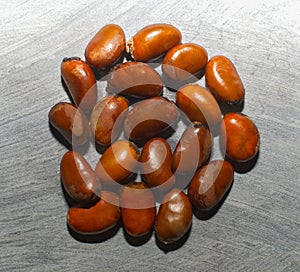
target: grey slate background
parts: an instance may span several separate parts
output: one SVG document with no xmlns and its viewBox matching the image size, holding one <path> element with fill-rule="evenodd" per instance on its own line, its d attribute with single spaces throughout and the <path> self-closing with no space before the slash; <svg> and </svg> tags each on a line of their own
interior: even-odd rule
<svg viewBox="0 0 300 272">
<path fill-rule="evenodd" d="M 0 156 L 0 271 L 300 271 L 300 185 L 299 181 L 300 85 L 300 1 L 295 0 L 275 1 L 224 0 L 210 1 L 118 1 L 50 1 L 46 0 L 10 1 L 1 0 L 0 31 Z M 61 85 L 59 67 L 63 57 L 76 55 L 82 57 L 86 44 L 99 28 L 108 23 L 117 23 L 123 27 L 128 38 L 146 24 L 164 22 L 175 24 L 183 33 L 183 42 L 197 42 L 206 48 L 210 56 L 223 53 L 234 62 L 246 87 L 246 101 L 244 111 L 256 122 L 261 134 L 260 156 L 255 168 L 245 174 L 236 174 L 232 190 L 218 213 L 211 220 L 204 221 L 194 218 L 191 234 L 185 244 L 175 251 L 165 253 L 156 246 L 154 235 L 146 244 L 136 247 L 127 243 L 121 229 L 110 239 L 102 243 L 83 243 L 73 239 L 66 228 L 65 215 L 67 210 L 59 180 L 59 162 L 66 149 L 50 134 L 47 116 L 50 107 L 60 101 L 67 101 L 67 96 Z"/>
</svg>

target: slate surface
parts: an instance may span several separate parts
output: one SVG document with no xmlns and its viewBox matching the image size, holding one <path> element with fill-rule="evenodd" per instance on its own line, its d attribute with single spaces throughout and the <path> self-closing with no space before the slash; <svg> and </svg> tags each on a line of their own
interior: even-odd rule
<svg viewBox="0 0 300 272">
<path fill-rule="evenodd" d="M 300 2 L 296 0 L 277 1 L 227 1 L 223 0 L 213 1 L 108 1 L 7 1 L 1 0 L 0 53 L 1 57 L 0 78 L 0 174 L 0 271 L 300 271 L 300 185 L 299 181 L 300 85 L 299 75 L 300 67 Z M 146 243 L 140 246 L 134 246 L 127 242 L 121 228 L 114 236 L 102 243 L 85 243 L 77 241 L 68 233 L 65 217 L 68 208 L 63 195 L 59 179 L 59 162 L 66 149 L 50 133 L 47 114 L 51 106 L 68 98 L 60 82 L 60 63 L 63 57 L 76 55 L 82 57 L 86 44 L 98 29 L 108 23 L 118 23 L 124 28 L 127 38 L 146 24 L 164 22 L 175 24 L 182 32 L 184 42 L 197 42 L 206 48 L 210 56 L 223 53 L 234 62 L 246 87 L 246 98 L 244 110 L 256 123 L 261 134 L 260 156 L 254 168 L 246 174 L 236 174 L 233 186 L 226 200 L 216 215 L 208 220 L 200 220 L 194 217 L 190 235 L 182 247 L 166 253 L 157 246 L 153 235 Z M 89 159 L 95 164 L 95 152 Z M 99 82 L 99 88 L 103 91 L 104 82 Z"/>
</svg>

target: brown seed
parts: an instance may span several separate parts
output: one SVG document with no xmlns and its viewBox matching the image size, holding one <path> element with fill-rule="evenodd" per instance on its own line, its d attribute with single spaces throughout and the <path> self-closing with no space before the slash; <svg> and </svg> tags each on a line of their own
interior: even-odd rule
<svg viewBox="0 0 300 272">
<path fill-rule="evenodd" d="M 242 162 L 248 161 L 254 157 L 257 153 L 259 149 L 260 139 L 259 132 L 256 126 L 252 120 L 247 116 L 243 114 L 237 113 L 227 113 L 223 118 L 223 122 L 220 135 L 221 146 L 226 149 L 226 155 L 231 159 L 235 161 Z"/>
<path fill-rule="evenodd" d="M 113 143 L 103 154 L 99 160 L 96 166 L 95 170 L 98 177 L 103 184 L 109 185 L 113 185 L 116 183 L 120 183 L 120 184 L 134 173 L 138 163 L 139 155 L 137 147 L 133 143 L 126 140 L 120 140 Z"/>
<path fill-rule="evenodd" d="M 79 202 L 90 203 L 96 201 L 100 195 L 101 189 L 101 184 L 98 179 L 94 171 L 89 164 L 82 155 L 74 151 L 66 152 L 61 161 L 60 167 L 62 183 L 67 193 L 75 200 Z"/>
<path fill-rule="evenodd" d="M 170 49 L 174 46 L 180 43 L 181 39 L 181 34 L 179 30 L 175 27 L 169 24 L 153 24 L 147 26 L 143 28 L 139 31 L 127 42 L 126 49 L 127 53 L 131 55 L 134 60 L 146 62 L 159 57 L 166 53 Z"/>
<path fill-rule="evenodd" d="M 213 135 L 217 135 L 219 130 L 222 119 L 221 111 L 217 102 L 211 93 L 206 89 L 202 87 L 197 84 L 188 84 L 178 90 L 176 94 L 176 101 L 177 105 L 187 116 L 191 121 L 198 121 L 204 124 L 208 125 Z"/>
<path fill-rule="evenodd" d="M 125 230 L 132 236 L 141 236 L 146 234 L 150 232 L 154 224 L 156 215 L 156 209 L 155 200 L 152 192 L 145 183 L 141 182 L 136 182 L 131 184 L 126 185 L 123 190 L 120 197 L 122 219 Z"/>
<path fill-rule="evenodd" d="M 142 177 L 149 187 L 155 187 L 159 186 L 159 189 L 166 190 L 173 186 L 175 182 L 175 178 L 171 169 L 172 156 L 172 152 L 170 147 L 168 143 L 165 139 L 161 138 L 153 138 L 146 143 L 143 148 L 140 156 L 141 168 Z"/>
<path fill-rule="evenodd" d="M 118 94 L 139 98 L 145 98 L 154 97 L 160 95 L 163 89 L 162 80 L 159 74 L 149 65 L 145 63 L 139 62 L 127 62 L 121 64 L 114 68 L 109 77 L 107 91 Z"/>
<path fill-rule="evenodd" d="M 209 157 L 211 152 L 213 143 L 211 134 L 208 128 L 204 125 L 198 122 L 192 122 L 186 129 L 182 135 L 173 153 L 172 162 L 172 169 L 180 174 L 191 173 L 195 172 Z"/>
<path fill-rule="evenodd" d="M 163 60 L 162 65 L 162 70 L 165 76 L 177 82 L 181 82 L 187 80 L 192 76 L 196 76 L 205 66 L 207 62 L 208 58 L 207 52 L 202 46 L 192 43 L 186 43 L 184 44 L 180 44 L 175 46 L 168 51 Z"/>
<path fill-rule="evenodd" d="M 95 75 L 89 65 L 79 58 L 64 58 L 61 64 L 61 74 L 64 81 L 71 95 L 76 106 L 80 108 L 83 112 L 88 113 L 93 108 L 96 103 L 97 99 L 97 87 Z"/>
<path fill-rule="evenodd" d="M 88 121 L 86 117 L 79 108 L 78 110 L 74 105 L 64 102 L 60 102 L 51 108 L 49 115 L 49 121 L 54 128 L 65 138 L 68 143 L 75 146 L 84 144 L 89 138 L 89 126 Z"/>
<path fill-rule="evenodd" d="M 164 197 L 159 209 L 156 219 L 155 224 L 155 232 L 158 239 L 163 243 L 168 244 L 177 241 L 185 235 L 190 228 L 192 221 L 192 206 L 186 194 L 178 189 L 174 189 Z"/>
<path fill-rule="evenodd" d="M 120 218 L 119 197 L 114 193 L 106 191 L 103 191 L 101 195 L 101 199 L 93 206 L 89 208 L 83 208 L 71 207 L 68 212 L 67 217 L 67 221 L 70 228 L 76 232 L 82 234 L 97 234 L 102 233 L 110 229 L 116 225 Z"/>
<path fill-rule="evenodd" d="M 206 85 L 215 97 L 220 103 L 231 104 L 236 104 L 240 103 L 244 100 L 245 92 L 243 84 L 237 71 L 233 63 L 229 59 L 224 56 L 215 56 L 209 60 L 206 66 L 205 78 L 206 80 Z"/>
<path fill-rule="evenodd" d="M 129 112 L 125 120 L 124 125 L 125 136 L 129 138 L 133 141 L 137 141 L 146 140 L 157 135 L 158 135 L 167 129 L 177 124 L 179 116 L 178 110 L 175 104 L 166 98 L 162 97 L 155 97 L 136 103 L 134 106 Z"/>
<path fill-rule="evenodd" d="M 115 24 L 108 24 L 99 30 L 86 47 L 85 54 L 86 59 L 89 64 L 96 68 L 105 69 L 112 65 L 121 57 L 125 47 L 125 36 L 124 32 L 121 27 Z"/>
<path fill-rule="evenodd" d="M 188 196 L 191 202 L 197 209 L 202 210 L 207 210 L 211 209 L 218 204 L 232 184 L 234 174 L 234 170 L 232 166 L 229 162 L 220 160 L 216 160 L 210 162 L 197 171 L 190 183 L 188 189 Z"/>
<path fill-rule="evenodd" d="M 97 103 L 91 112 L 90 121 L 91 130 L 96 142 L 101 145 L 105 146 L 111 144 L 111 142 L 115 141 L 121 132 L 123 127 L 124 120 L 128 111 L 128 102 L 124 97 L 118 96 L 109 95 L 104 97 L 99 101 Z"/>
</svg>

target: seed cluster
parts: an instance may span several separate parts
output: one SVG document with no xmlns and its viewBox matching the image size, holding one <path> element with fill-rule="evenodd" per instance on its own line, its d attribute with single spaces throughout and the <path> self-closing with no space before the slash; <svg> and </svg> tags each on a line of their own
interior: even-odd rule
<svg viewBox="0 0 300 272">
<path fill-rule="evenodd" d="M 182 35 L 176 27 L 168 24 L 155 24 L 144 27 L 126 42 L 124 31 L 118 25 L 110 24 L 101 28 L 87 45 L 85 52 L 86 62 L 77 57 L 64 58 L 61 64 L 61 75 L 73 102 L 61 102 L 52 107 L 49 113 L 49 121 L 52 127 L 73 147 L 81 146 L 90 140 L 91 135 L 97 145 L 104 149 L 94 170 L 83 156 L 72 148 L 62 157 L 60 166 L 61 178 L 64 189 L 77 205 L 71 206 L 67 214 L 67 222 L 70 229 L 78 234 L 89 235 L 106 233 L 121 222 L 127 234 L 134 238 L 151 234 L 153 228 L 158 242 L 169 245 L 179 241 L 187 234 L 192 222 L 193 209 L 197 212 L 204 212 L 213 210 L 225 196 L 233 182 L 234 172 L 233 162 L 247 162 L 257 155 L 259 147 L 259 133 L 253 121 L 247 116 L 241 113 L 245 97 L 244 86 L 233 63 L 225 56 L 215 56 L 209 59 L 207 52 L 202 46 L 192 43 L 181 43 Z M 180 118 L 188 124 L 172 153 L 168 138 L 175 131 Z M 98 99 L 97 81 L 96 76 L 100 72 L 109 74 L 107 81 L 107 95 Z M 225 160 L 210 160 L 213 147 L 213 138 L 220 135 L 220 144 L 224 151 Z M 176 92 L 176 101 L 172 101 L 162 96 L 163 86 L 171 86 L 172 91 Z M 149 63 L 154 60 L 162 65 L 162 76 Z M 205 75 L 206 87 L 193 83 Z M 141 181 L 135 181 L 138 171 L 141 175 Z M 161 204 L 156 212 L 156 203 Z M 124 132 L 124 140 L 119 136 Z"/>
</svg>

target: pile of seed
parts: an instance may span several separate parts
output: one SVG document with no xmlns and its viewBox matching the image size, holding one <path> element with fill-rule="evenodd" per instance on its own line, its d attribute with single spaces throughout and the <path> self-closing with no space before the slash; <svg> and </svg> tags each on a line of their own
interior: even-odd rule
<svg viewBox="0 0 300 272">
<path fill-rule="evenodd" d="M 241 163 L 252 160 L 257 155 L 259 146 L 259 133 L 253 121 L 247 116 L 241 113 L 245 96 L 244 86 L 234 65 L 227 57 L 219 55 L 208 59 L 207 51 L 201 46 L 193 43 L 181 43 L 182 35 L 176 27 L 168 24 L 155 24 L 144 27 L 126 42 L 124 32 L 119 25 L 109 24 L 100 29 L 88 44 L 85 51 L 85 61 L 77 57 L 64 58 L 61 64 L 61 75 L 73 102 L 61 102 L 52 107 L 49 113 L 50 126 L 71 146 L 62 158 L 60 168 L 63 187 L 67 194 L 75 203 L 68 211 L 67 222 L 71 231 L 84 235 L 100 235 L 112 229 L 120 222 L 128 235 L 133 238 L 149 235 L 154 230 L 157 240 L 164 244 L 172 244 L 181 240 L 187 234 L 192 222 L 193 210 L 200 213 L 213 210 L 224 198 L 233 181 L 234 173 L 233 162 Z M 99 160 L 94 170 L 76 148 L 85 144 L 93 139 L 101 151 Z M 172 152 L 168 139 L 177 128 L 178 120 L 183 120 L 187 125 L 176 146 Z M 210 160 L 213 147 L 213 139 L 217 135 L 220 139 L 220 145 L 224 152 L 225 160 Z M 108 73 L 106 95 L 98 99 L 97 75 Z M 176 93 L 176 101 L 172 101 L 161 95 L 165 86 L 171 91 Z M 205 75 L 206 88 L 194 83 Z M 152 62 L 161 66 L 162 74 L 158 73 L 153 67 Z M 157 211 L 155 203 L 160 203 Z"/>
</svg>

